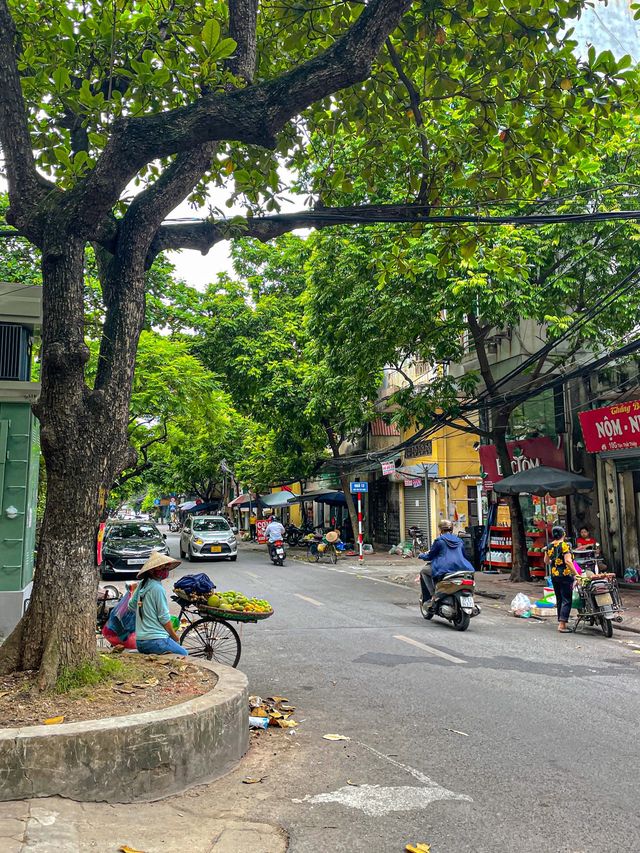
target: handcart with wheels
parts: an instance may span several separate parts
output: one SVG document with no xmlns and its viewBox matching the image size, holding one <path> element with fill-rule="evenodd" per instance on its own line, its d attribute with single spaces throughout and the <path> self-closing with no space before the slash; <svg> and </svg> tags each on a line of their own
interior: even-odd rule
<svg viewBox="0 0 640 853">
<path fill-rule="evenodd" d="M 576 587 L 580 600 L 577 619 L 573 628 L 574 632 L 581 623 L 593 626 L 599 626 L 606 637 L 610 638 L 613 633 L 613 621 L 622 622 L 622 615 L 623 609 L 616 577 L 613 573 L 590 574 L 579 576 L 576 581 Z"/>
<path fill-rule="evenodd" d="M 246 612 L 220 609 L 209 606 L 203 602 L 194 602 L 178 590 L 174 590 L 175 594 L 170 597 L 180 605 L 179 619 L 181 624 L 187 623 L 180 636 L 180 644 L 188 651 L 190 656 L 213 660 L 235 668 L 240 661 L 242 644 L 239 633 L 232 623 L 256 623 L 273 615 L 273 610 L 266 612 Z"/>
</svg>

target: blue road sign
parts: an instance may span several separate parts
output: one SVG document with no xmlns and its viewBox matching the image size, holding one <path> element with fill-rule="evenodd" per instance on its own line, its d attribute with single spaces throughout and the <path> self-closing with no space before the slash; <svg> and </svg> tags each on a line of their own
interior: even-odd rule
<svg viewBox="0 0 640 853">
<path fill-rule="evenodd" d="M 368 482 L 363 482 L 356 481 L 350 483 L 350 493 L 364 493 L 368 492 Z"/>
</svg>

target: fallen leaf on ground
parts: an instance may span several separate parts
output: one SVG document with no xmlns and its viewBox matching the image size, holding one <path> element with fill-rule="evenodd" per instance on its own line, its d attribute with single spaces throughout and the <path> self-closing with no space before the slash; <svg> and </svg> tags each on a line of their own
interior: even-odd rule
<svg viewBox="0 0 640 853">
<path fill-rule="evenodd" d="M 275 702 L 288 702 L 288 700 L 286 697 L 276 696 L 271 696 L 273 697 L 268 697 L 269 700 Z"/>
<path fill-rule="evenodd" d="M 294 706 L 289 705 L 285 704 L 281 704 L 280 706 L 280 710 L 286 712 L 293 712 L 296 710 Z"/>
<path fill-rule="evenodd" d="M 347 780 L 347 785 L 357 787 L 359 787 L 361 783 L 354 782 L 350 780 Z"/>
<path fill-rule="evenodd" d="M 261 778 L 246 778 L 242 780 L 243 785 L 244 784 L 253 784 L 260 783 L 262 782 L 264 777 L 259 777 Z"/>
<path fill-rule="evenodd" d="M 408 853 L 430 853 L 431 848 L 429 844 L 424 843 L 420 843 L 415 845 L 407 844 L 404 850 Z"/>
<path fill-rule="evenodd" d="M 145 684 L 151 687 L 157 686 L 159 684 L 159 680 L 156 678 L 150 678 L 152 677 L 145 679 Z"/>
<path fill-rule="evenodd" d="M 11 691 L 2 691 L 4 692 L 0 692 L 0 699 L 4 698 L 5 696 L 10 695 Z"/>
<path fill-rule="evenodd" d="M 127 845 L 123 845 L 118 848 L 118 850 L 122 853 L 144 853 L 144 851 L 132 848 Z"/>
<path fill-rule="evenodd" d="M 449 731 L 456 734 L 467 737 L 470 736 L 466 733 L 458 730 L 450 729 L 446 729 Z"/>
<path fill-rule="evenodd" d="M 264 708 L 260 707 L 257 707 L 253 709 L 253 714 L 251 715 L 258 717 L 267 717 L 268 713 Z"/>
<path fill-rule="evenodd" d="M 278 725 L 283 728 L 293 728 L 298 726 L 297 722 L 292 720 L 278 719 L 277 722 Z"/>
<path fill-rule="evenodd" d="M 262 698 L 258 696 L 250 696 L 248 701 L 251 708 L 255 708 L 260 706 L 264 703 L 263 702 Z"/>
<path fill-rule="evenodd" d="M 338 734 L 327 734 L 323 736 L 323 740 L 324 739 L 332 741 L 348 741 L 351 739 L 346 736 Z"/>
<path fill-rule="evenodd" d="M 63 715 L 46 718 L 43 722 L 45 725 L 49 725 L 58 724 L 63 722 L 65 718 Z"/>
<path fill-rule="evenodd" d="M 132 683 L 131 687 L 141 690 L 145 690 L 149 688 L 149 684 Z"/>
<path fill-rule="evenodd" d="M 116 692 L 123 694 L 130 695 L 134 694 L 135 692 L 134 690 L 125 688 L 117 687 L 113 687 L 112 689 Z"/>
</svg>

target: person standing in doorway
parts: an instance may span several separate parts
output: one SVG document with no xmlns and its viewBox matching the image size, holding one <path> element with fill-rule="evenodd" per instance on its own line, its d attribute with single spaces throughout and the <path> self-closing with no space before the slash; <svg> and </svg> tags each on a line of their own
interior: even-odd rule
<svg viewBox="0 0 640 853">
<path fill-rule="evenodd" d="M 572 633 L 568 626 L 568 622 L 572 604 L 573 585 L 576 574 L 570 545 L 565 541 L 565 530 L 559 526 L 553 526 L 552 531 L 553 539 L 545 552 L 545 566 L 550 568 L 551 579 L 555 594 L 558 619 L 558 632 L 563 633 Z"/>
</svg>

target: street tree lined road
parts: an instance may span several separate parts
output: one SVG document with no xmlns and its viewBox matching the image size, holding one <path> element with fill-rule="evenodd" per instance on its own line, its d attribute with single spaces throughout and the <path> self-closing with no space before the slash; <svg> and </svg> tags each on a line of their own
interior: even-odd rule
<svg viewBox="0 0 640 853">
<path fill-rule="evenodd" d="M 200 792 L 198 807 L 213 811 L 232 807 L 247 819 L 281 823 L 289 833 L 292 853 L 323 850 L 393 852 L 411 841 L 429 841 L 433 853 L 570 853 L 637 850 L 640 826 L 635 794 L 640 780 L 636 743 L 640 649 L 632 634 L 616 633 L 610 642 L 596 632 L 559 636 L 552 625 L 510 618 L 501 607 L 485 602 L 482 613 L 463 634 L 436 620 L 428 623 L 419 616 L 415 591 L 383 580 L 347 559 L 336 567 L 306 564 L 289 558 L 284 567 L 273 567 L 265 554 L 243 546 L 237 562 L 184 563 L 175 574 L 205 570 L 221 589 L 235 589 L 270 600 L 276 612 L 267 622 L 243 627 L 241 669 L 248 674 L 251 694 L 287 696 L 301 725 L 292 733 L 280 730 L 261 733 L 241 769 Z M 265 782 L 247 787 L 238 784 L 257 767 Z M 323 741 L 326 733 L 344 734 L 349 741 Z M 173 552 L 178 538 L 169 536 Z"/>
</svg>

